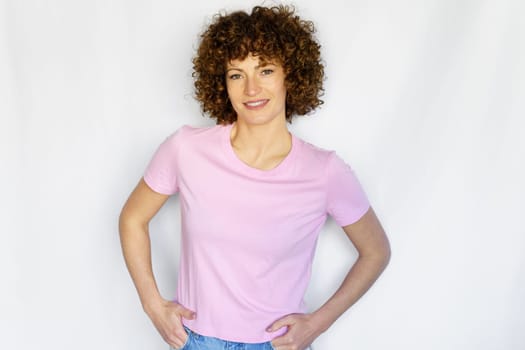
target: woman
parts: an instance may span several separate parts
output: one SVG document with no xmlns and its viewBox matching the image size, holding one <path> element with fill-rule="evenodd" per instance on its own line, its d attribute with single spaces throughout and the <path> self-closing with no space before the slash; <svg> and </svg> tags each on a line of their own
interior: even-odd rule
<svg viewBox="0 0 525 350">
<path fill-rule="evenodd" d="M 288 131 L 287 124 L 292 118 L 312 111 L 321 104 L 323 72 L 318 43 L 313 39 L 314 28 L 311 22 L 301 20 L 288 6 L 255 7 L 250 14 L 239 12 L 217 16 L 204 33 L 194 63 L 196 95 L 204 112 L 217 119 L 217 125 L 209 128 L 183 127 L 170 136 L 158 149 L 144 175 L 123 208 L 120 218 L 120 233 L 124 256 L 144 309 L 165 341 L 174 349 L 226 349 L 229 343 L 235 343 L 241 349 L 305 349 L 343 313 L 365 293 L 386 266 L 390 254 L 388 240 L 351 169 L 334 153 L 317 148 L 297 138 Z M 302 300 L 308 283 L 316 240 L 327 215 L 331 215 L 359 251 L 359 257 L 336 293 L 313 313 L 307 313 Z M 176 302 L 165 300 L 159 294 L 151 268 L 148 223 L 170 196 L 179 193 L 182 213 L 181 258 Z"/>
</svg>

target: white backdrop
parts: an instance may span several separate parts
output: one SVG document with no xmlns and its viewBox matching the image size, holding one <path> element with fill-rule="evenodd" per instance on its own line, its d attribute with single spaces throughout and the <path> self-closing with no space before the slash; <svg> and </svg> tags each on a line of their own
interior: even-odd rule
<svg viewBox="0 0 525 350">
<path fill-rule="evenodd" d="M 296 135 L 325 148 L 334 149 L 354 167 L 391 239 L 393 257 L 387 270 L 370 292 L 315 343 L 315 350 L 525 349 L 525 230 L 523 224 L 525 180 L 525 2 L 507 0 L 373 0 L 307 1 L 296 1 L 300 15 L 316 22 L 326 64 L 326 104 L 313 116 L 297 120 L 290 128 Z M 167 349 L 142 310 L 121 256 L 116 221 L 125 199 L 139 179 L 154 150 L 167 135 L 183 124 L 210 125 L 214 122 L 202 117 L 192 95 L 191 61 L 198 35 L 213 14 L 222 9 L 249 9 L 258 2 L 194 0 L 186 3 L 165 0 L 149 1 L 2 0 L 0 4 L 0 187 L 1 238 L 0 243 L 0 349 Z M 307 301 L 311 308 L 318 306 L 335 290 L 355 256 L 355 251 L 331 220 L 321 234 Z M 164 297 L 174 295 L 178 261 L 178 200 L 174 197 L 152 223 L 154 267 Z"/>
</svg>

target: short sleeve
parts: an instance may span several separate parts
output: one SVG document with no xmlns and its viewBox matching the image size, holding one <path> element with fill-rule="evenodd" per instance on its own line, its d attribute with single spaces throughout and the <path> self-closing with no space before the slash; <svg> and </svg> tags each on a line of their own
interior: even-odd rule
<svg viewBox="0 0 525 350">
<path fill-rule="evenodd" d="M 327 212 L 342 228 L 359 220 L 368 210 L 370 206 L 368 199 L 353 171 L 345 162 L 334 153 L 332 153 L 328 161 L 327 170 Z"/>
<path fill-rule="evenodd" d="M 180 129 L 166 139 L 158 148 L 149 163 L 144 174 L 144 180 L 149 187 L 156 192 L 167 195 L 175 194 L 178 190 L 177 176 L 178 172 L 178 145 L 180 142 Z"/>
</svg>

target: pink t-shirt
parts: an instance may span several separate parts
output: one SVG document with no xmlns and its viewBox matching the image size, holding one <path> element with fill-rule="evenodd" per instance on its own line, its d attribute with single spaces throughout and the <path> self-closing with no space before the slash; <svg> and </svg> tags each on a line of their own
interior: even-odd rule
<svg viewBox="0 0 525 350">
<path fill-rule="evenodd" d="M 184 324 L 197 333 L 226 340 L 249 343 L 265 342 L 283 333 L 285 328 L 271 334 L 265 330 L 270 324 L 288 314 L 306 312 L 303 298 L 310 278 L 312 262 L 318 235 L 329 214 L 341 227 L 355 222 L 369 209 L 369 203 L 358 181 L 350 168 L 333 152 L 320 149 L 292 135 L 292 150 L 278 166 L 270 170 L 261 170 L 248 166 L 237 157 L 231 146 L 230 137 L 231 125 L 204 128 L 183 127 L 168 138 L 158 149 L 145 172 L 144 180 L 154 191 L 169 195 L 179 193 L 181 208 L 181 255 L 176 301 L 196 312 L 196 320 L 184 320 Z"/>
</svg>

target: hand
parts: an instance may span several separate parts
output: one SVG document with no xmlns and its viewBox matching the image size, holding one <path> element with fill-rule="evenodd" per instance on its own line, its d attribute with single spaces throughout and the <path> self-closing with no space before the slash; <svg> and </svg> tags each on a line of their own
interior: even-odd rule
<svg viewBox="0 0 525 350">
<path fill-rule="evenodd" d="M 182 318 L 189 319 L 195 319 L 195 312 L 185 308 L 178 303 L 165 300 L 161 300 L 163 301 L 154 307 L 150 308 L 147 313 L 158 331 L 166 342 L 172 347 L 179 350 L 186 343 L 188 335 L 183 327 Z"/>
<path fill-rule="evenodd" d="M 287 327 L 288 329 L 286 333 L 272 340 L 272 345 L 275 350 L 305 350 L 321 333 L 321 332 L 314 322 L 311 314 L 290 314 L 278 320 L 268 327 L 267 331 L 272 332 L 277 330 L 282 327 Z"/>
</svg>

